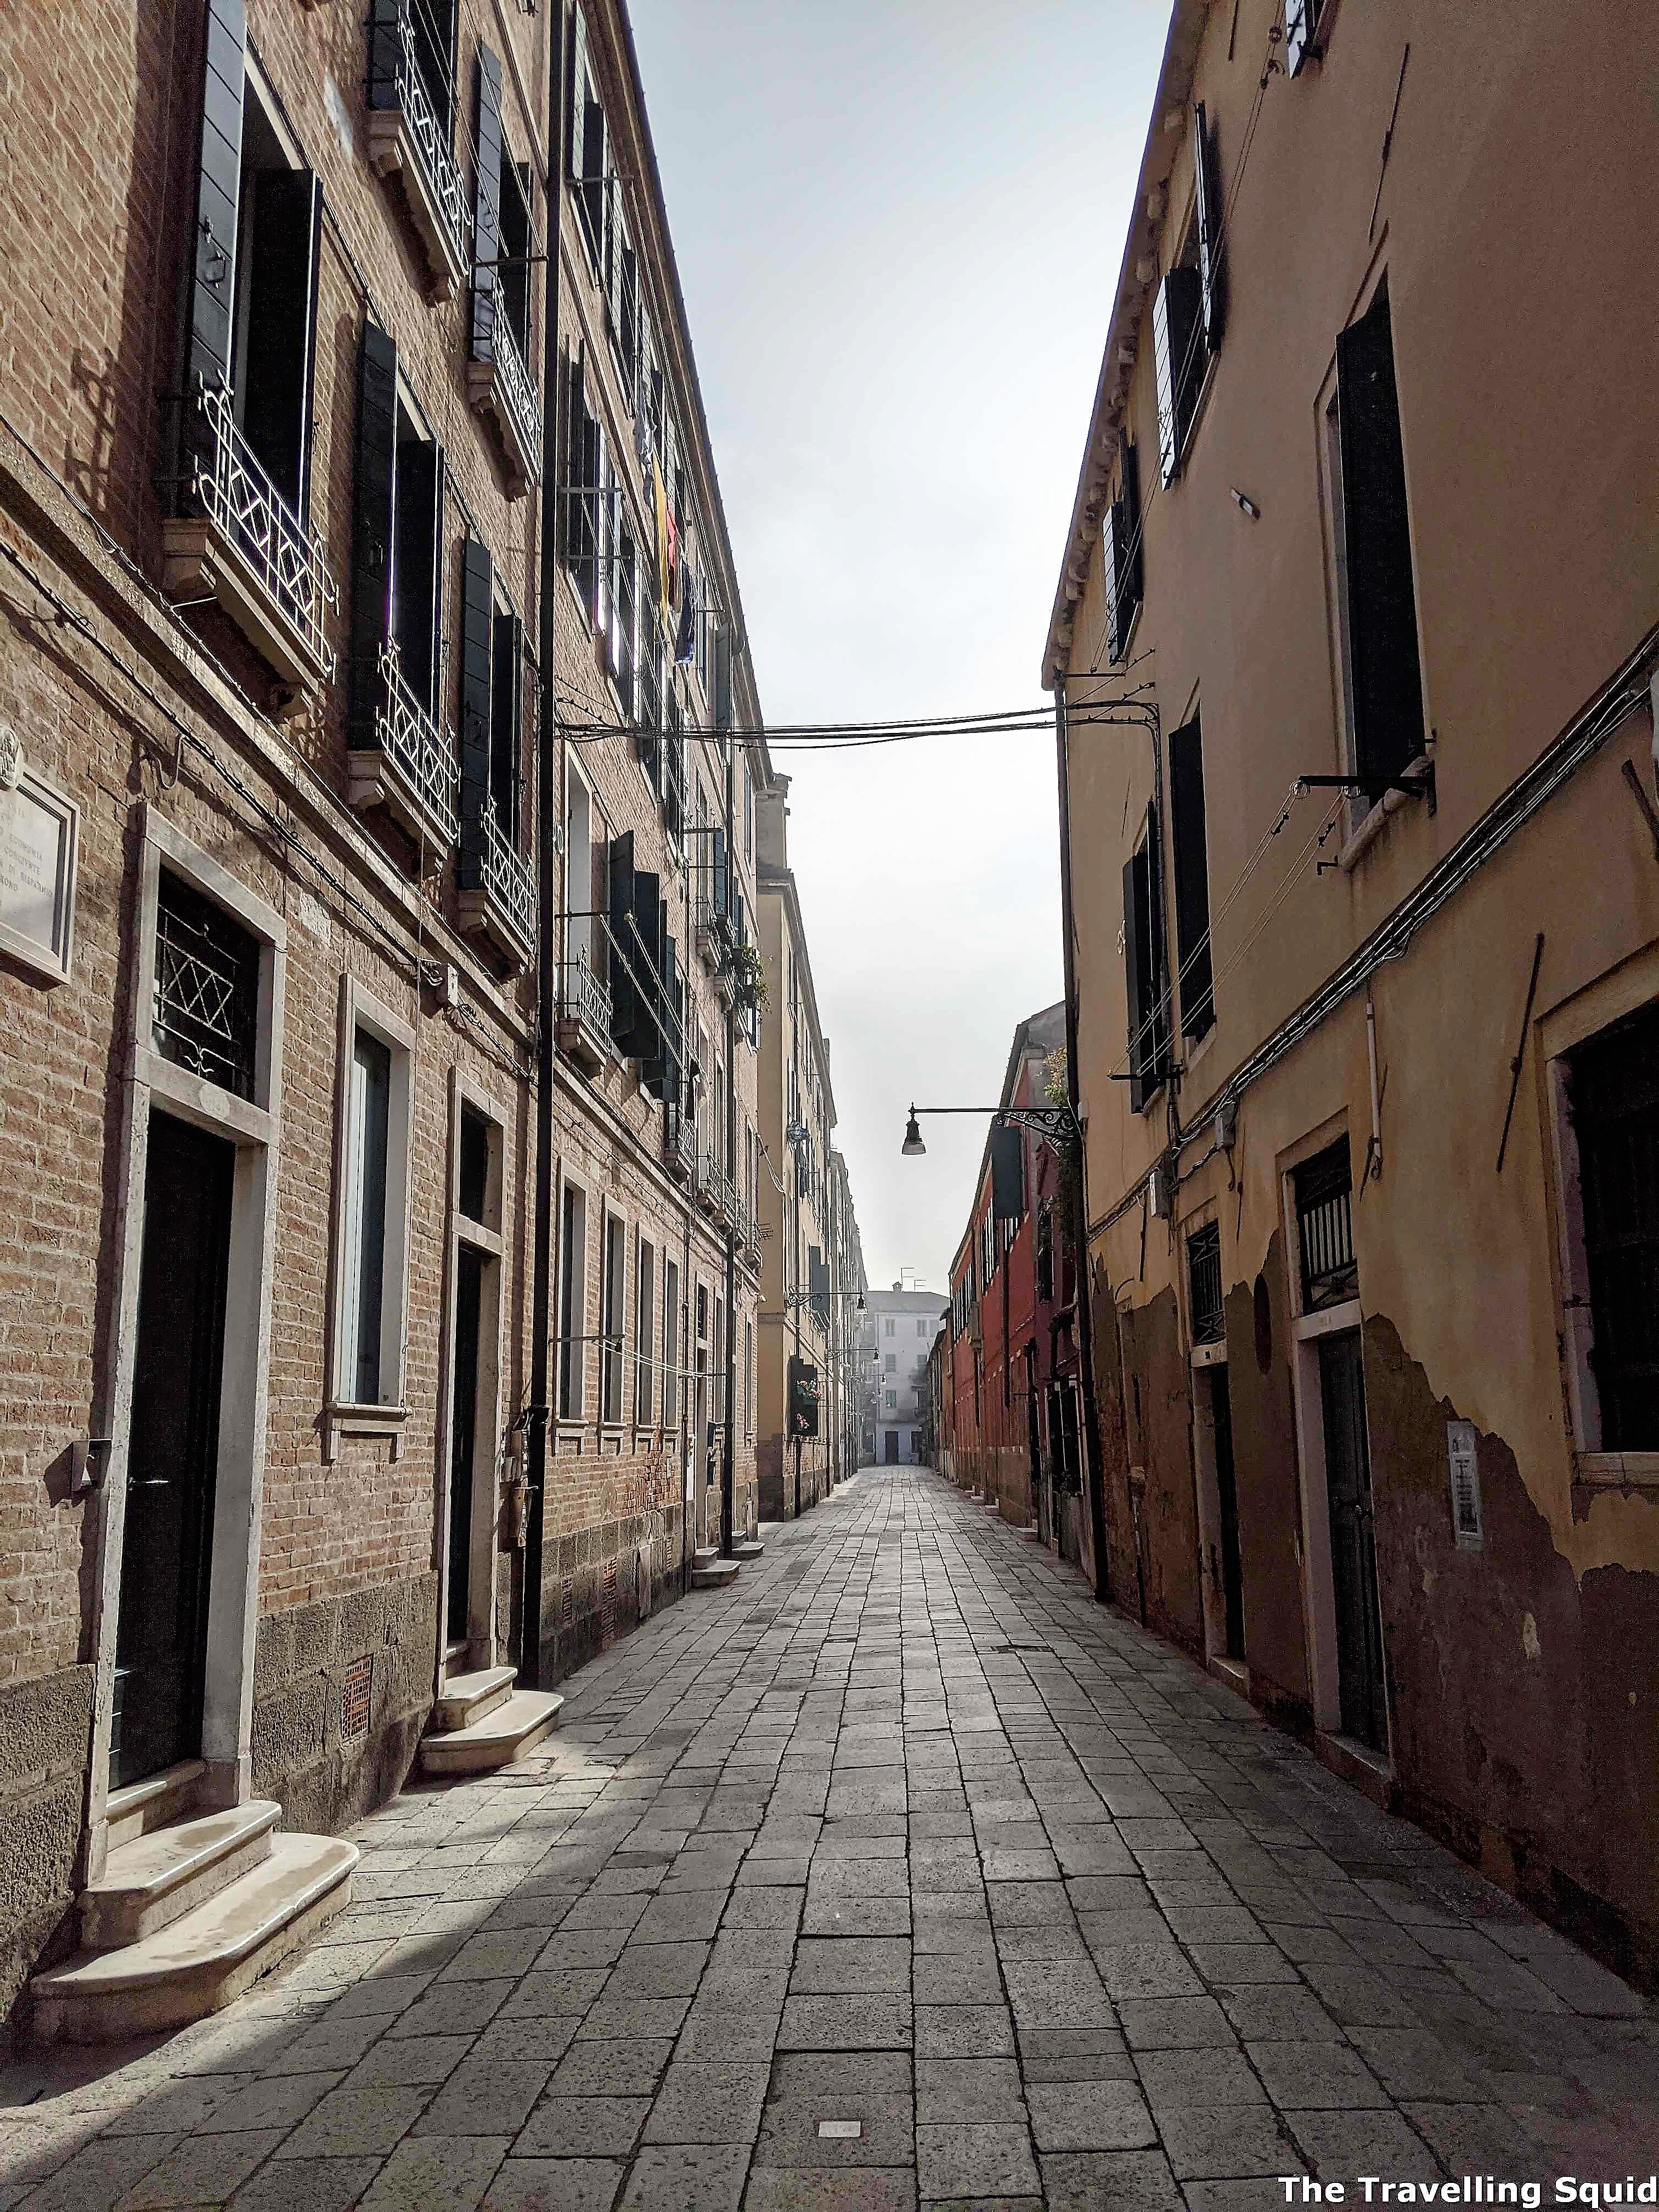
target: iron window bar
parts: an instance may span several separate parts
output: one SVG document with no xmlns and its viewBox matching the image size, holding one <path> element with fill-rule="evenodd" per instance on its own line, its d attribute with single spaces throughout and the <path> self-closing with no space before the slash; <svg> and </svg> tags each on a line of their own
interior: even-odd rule
<svg viewBox="0 0 1659 2212">
<path fill-rule="evenodd" d="M 485 805 L 477 829 L 469 824 L 464 829 L 464 849 L 472 847 L 477 839 L 476 854 L 483 889 L 527 946 L 534 943 L 536 930 L 536 887 L 533 872 L 501 829 L 494 805 Z"/>
<path fill-rule="evenodd" d="M 1411 797 L 1433 799 L 1435 780 L 1433 762 L 1413 773 L 1390 776 L 1299 775 L 1295 782 L 1298 790 L 1328 788 L 1358 793 L 1376 800 L 1392 790 Z"/>
<path fill-rule="evenodd" d="M 244 1099 L 253 1097 L 260 953 L 254 939 L 209 901 L 163 870 L 158 897 L 151 1036 L 158 1054 Z"/>
<path fill-rule="evenodd" d="M 1304 1311 L 1311 1313 L 1351 1300 L 1358 1295 L 1358 1271 L 1352 1236 L 1352 1176 L 1346 1141 L 1295 1170 L 1294 1183 L 1297 1217 Z"/>
<path fill-rule="evenodd" d="M 1188 1247 L 1192 1341 L 1195 1346 L 1218 1343 L 1224 1337 L 1224 1319 L 1218 1224 L 1212 1223 L 1198 1229 L 1189 1239 Z"/>
<path fill-rule="evenodd" d="M 584 951 L 561 963 L 559 1008 L 562 1018 L 574 1020 L 595 1036 L 608 1042 L 611 1032 L 612 1003 L 610 989 L 595 974 Z"/>
<path fill-rule="evenodd" d="M 340 589 L 327 564 L 322 535 L 299 520 L 243 436 L 235 421 L 234 397 L 228 385 L 210 383 L 198 373 L 191 392 L 173 395 L 167 404 L 195 416 L 204 436 L 189 440 L 190 474 L 171 479 L 171 488 L 186 510 L 196 509 L 232 544 L 270 603 L 296 633 L 308 654 L 319 665 L 325 682 L 333 681 L 337 663 L 324 631 L 325 615 L 340 605 Z"/>
<path fill-rule="evenodd" d="M 454 845 L 459 835 L 459 777 L 454 750 L 414 696 L 402 675 L 398 647 L 389 640 L 381 645 L 379 659 L 383 697 L 374 714 L 374 738 L 380 749 L 394 764 L 415 796 L 422 810 L 447 845 Z"/>
</svg>

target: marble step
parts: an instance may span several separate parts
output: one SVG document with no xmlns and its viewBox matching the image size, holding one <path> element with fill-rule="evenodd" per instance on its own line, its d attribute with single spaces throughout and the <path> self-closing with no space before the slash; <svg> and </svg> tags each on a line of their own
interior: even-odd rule
<svg viewBox="0 0 1659 2212">
<path fill-rule="evenodd" d="M 107 1853 L 104 1873 L 81 1893 L 82 1944 L 89 1952 L 128 1947 L 157 1933 L 225 1889 L 269 1856 L 282 1808 L 273 1801 L 253 1800 L 239 1807 L 185 1820 L 172 1826 L 144 1832 Z"/>
<path fill-rule="evenodd" d="M 265 1858 L 226 1888 L 156 1933 L 117 1950 L 85 1952 L 32 1981 L 36 2034 L 45 2042 L 101 2043 L 181 2026 L 222 2008 L 288 1955 L 313 1938 L 349 1901 L 351 1873 L 360 1856 L 356 1844 L 333 1838 L 276 1833 Z"/>
<path fill-rule="evenodd" d="M 732 1556 L 740 1562 L 746 1562 L 759 1559 L 764 1554 L 765 1544 L 758 1540 L 750 1539 L 740 1541 L 734 1545 Z"/>
<path fill-rule="evenodd" d="M 696 1547 L 692 1556 L 693 1569 L 706 1567 L 715 1563 L 720 1558 L 717 1544 Z"/>
<path fill-rule="evenodd" d="M 694 1564 L 691 1574 L 691 1585 L 694 1589 L 724 1588 L 736 1579 L 740 1571 L 740 1562 L 737 1558 L 725 1559 L 713 1553 L 707 1564 Z"/>
<path fill-rule="evenodd" d="M 487 1771 L 517 1761 L 536 1747 L 555 1726 L 564 1699 L 556 1693 L 517 1690 L 498 1705 L 460 1729 L 426 1735 L 421 1745 L 421 1764 L 423 1773 L 436 1778 Z"/>
<path fill-rule="evenodd" d="M 197 1789 L 206 1772 L 204 1761 L 193 1758 L 108 1793 L 106 1808 L 107 1849 L 112 1851 L 142 1835 L 173 1824 L 189 1816 L 193 1812 Z"/>
<path fill-rule="evenodd" d="M 437 1700 L 434 1731 L 446 1733 L 459 1730 L 486 1717 L 512 1698 L 516 1670 L 511 1666 L 501 1666 L 448 1675 Z"/>
</svg>

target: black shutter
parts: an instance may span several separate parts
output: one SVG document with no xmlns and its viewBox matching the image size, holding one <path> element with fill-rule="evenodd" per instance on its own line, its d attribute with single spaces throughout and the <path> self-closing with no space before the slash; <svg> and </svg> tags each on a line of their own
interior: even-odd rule
<svg viewBox="0 0 1659 2212">
<path fill-rule="evenodd" d="M 1296 76 L 1312 51 L 1312 41 L 1316 31 L 1320 9 L 1319 0 L 1285 0 L 1285 66 L 1288 75 Z"/>
<path fill-rule="evenodd" d="M 484 816 L 489 799 L 494 638 L 493 566 L 488 547 L 469 532 L 463 543 L 460 684 L 462 834 L 461 882 L 465 890 L 481 889 L 483 882 Z"/>
<path fill-rule="evenodd" d="M 1114 624 L 1110 647 L 1112 659 L 1121 661 L 1126 656 L 1131 629 L 1141 602 L 1143 570 L 1138 471 L 1138 447 L 1126 441 L 1121 450 L 1121 489 L 1114 508 L 1113 544 L 1115 564 Z"/>
<path fill-rule="evenodd" d="M 522 851 L 523 698 L 523 626 L 515 614 L 497 612 L 495 617 L 489 790 L 499 830 L 516 854 Z"/>
<path fill-rule="evenodd" d="M 662 1030 L 659 1054 L 641 1070 L 642 1086 L 653 1096 L 665 1103 L 677 1103 L 679 1094 L 679 1072 L 683 1058 L 683 1046 L 678 1013 L 678 950 L 675 940 L 666 933 L 666 904 L 663 908 L 662 957 L 660 971 Z"/>
<path fill-rule="evenodd" d="M 1213 354 L 1219 347 L 1224 323 L 1224 204 L 1217 177 L 1214 149 L 1203 102 L 1194 106 L 1194 151 L 1195 185 L 1195 210 L 1203 331 L 1207 351 Z"/>
<path fill-rule="evenodd" d="M 637 963 L 630 926 L 634 894 L 633 833 L 626 832 L 611 842 L 609 851 L 609 886 L 608 916 L 611 942 L 610 973 L 612 1004 L 612 1037 L 627 1052 L 639 1018 L 638 994 L 633 979 Z"/>
<path fill-rule="evenodd" d="M 714 724 L 717 731 L 729 731 L 732 722 L 732 641 L 729 631 L 723 624 L 716 632 L 714 642 Z"/>
<path fill-rule="evenodd" d="M 321 181 L 310 172 L 261 172 L 254 181 L 252 253 L 248 266 L 248 328 L 254 336 L 245 363 L 239 364 L 246 439 L 295 519 L 304 522 L 308 512 L 311 433 L 322 198 Z"/>
<path fill-rule="evenodd" d="M 1179 1000 L 1183 1034 L 1196 1038 L 1206 1033 L 1214 1020 L 1208 894 L 1206 817 L 1200 718 L 1195 717 L 1170 737 L 1170 788 L 1174 863 L 1176 934 L 1180 971 Z"/>
<path fill-rule="evenodd" d="M 1024 1212 L 1024 1137 L 1018 1126 L 994 1125 L 990 1137 L 990 1160 L 992 1173 L 993 1212 L 997 1221 L 1019 1219 Z"/>
<path fill-rule="evenodd" d="M 714 828 L 710 841 L 712 848 L 711 885 L 713 908 L 716 916 L 725 916 L 728 911 L 729 882 L 726 836 L 723 828 Z"/>
<path fill-rule="evenodd" d="M 501 71 L 499 58 L 482 42 L 477 48 L 477 112 L 474 213 L 474 268 L 472 273 L 471 350 L 472 358 L 487 362 L 494 358 L 495 330 L 501 288 L 497 261 L 501 252 L 503 137 L 501 118 Z"/>
<path fill-rule="evenodd" d="M 198 374 L 210 387 L 229 385 L 240 175 L 246 34 L 245 0 L 206 0 L 202 106 L 199 120 L 193 228 L 194 257 L 185 302 L 184 384 L 188 395 Z"/>
<path fill-rule="evenodd" d="M 404 443 L 398 455 L 394 599 L 396 629 L 403 677 L 411 694 L 435 720 L 440 715 L 445 456 L 437 442 L 413 440 Z"/>
<path fill-rule="evenodd" d="M 1142 989 L 1143 1002 L 1149 1014 L 1147 1058 L 1149 1078 L 1155 1084 L 1162 1079 L 1168 1059 L 1170 1009 L 1164 994 L 1164 927 L 1161 826 L 1155 802 L 1148 804 L 1145 829 L 1146 925 Z"/>
<path fill-rule="evenodd" d="M 1342 504 L 1357 771 L 1382 783 L 1397 776 L 1423 750 L 1421 678 L 1406 488 L 1388 297 L 1384 290 L 1365 316 L 1340 335 L 1337 343 Z"/>
<path fill-rule="evenodd" d="M 637 979 L 635 1018 L 629 1051 L 645 1064 L 659 1058 L 662 1040 L 657 994 L 661 963 L 661 933 L 665 907 L 660 896 L 660 879 L 656 873 L 639 870 L 633 878 L 633 933 L 629 947 Z"/>
<path fill-rule="evenodd" d="M 360 347 L 357 437 L 354 493 L 354 530 L 350 636 L 351 714 L 355 744 L 372 745 L 374 719 L 382 696 L 378 658 L 390 635 L 396 517 L 397 445 L 397 353 L 394 340 L 371 320 L 365 319 Z"/>
<path fill-rule="evenodd" d="M 1201 289 L 1198 270 L 1178 266 L 1168 270 L 1154 298 L 1153 325 L 1162 482 L 1167 488 L 1180 475 L 1194 398 L 1201 375 Z"/>
<path fill-rule="evenodd" d="M 1127 1060 L 1132 1110 L 1139 1111 L 1147 1095 L 1142 1076 L 1146 1060 L 1142 1030 L 1144 1013 L 1140 988 L 1142 962 L 1144 861 L 1138 854 L 1123 866 L 1122 880 L 1124 946 L 1127 1012 Z"/>
</svg>

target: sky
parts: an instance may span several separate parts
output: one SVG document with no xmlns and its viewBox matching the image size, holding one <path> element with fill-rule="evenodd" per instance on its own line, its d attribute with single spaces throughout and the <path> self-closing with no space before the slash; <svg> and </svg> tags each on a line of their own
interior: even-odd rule
<svg viewBox="0 0 1659 2212">
<path fill-rule="evenodd" d="M 1169 14 L 1165 0 L 629 0 L 637 50 L 766 722 L 897 719 L 1042 703 L 1041 660 Z M 792 777 L 788 837 L 869 1279 L 945 1290 L 967 1215 L 988 1125 L 975 1116 L 924 1121 L 925 1159 L 900 1157 L 907 1107 L 995 1104 L 1017 1022 L 1061 996 L 1054 746 L 1046 732 L 774 757 Z"/>
</svg>

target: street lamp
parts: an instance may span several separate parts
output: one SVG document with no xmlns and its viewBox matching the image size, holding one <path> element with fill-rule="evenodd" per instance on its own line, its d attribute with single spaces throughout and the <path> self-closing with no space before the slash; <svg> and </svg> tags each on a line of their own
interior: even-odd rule
<svg viewBox="0 0 1659 2212">
<path fill-rule="evenodd" d="M 916 1110 L 912 1104 L 902 1151 L 903 1157 L 918 1157 L 925 1154 L 926 1147 L 920 1131 Z"/>
<path fill-rule="evenodd" d="M 919 1128 L 920 1114 L 988 1114 L 1000 1124 L 1031 1128 L 1037 1135 L 1066 1143 L 1080 1143 L 1081 1128 L 1070 1103 L 1043 1107 L 916 1109 L 913 1103 L 910 1108 L 901 1155 L 912 1158 L 924 1155 L 927 1150 Z"/>
</svg>

